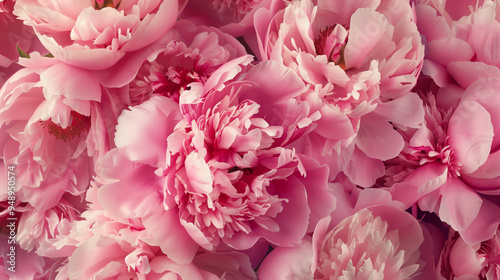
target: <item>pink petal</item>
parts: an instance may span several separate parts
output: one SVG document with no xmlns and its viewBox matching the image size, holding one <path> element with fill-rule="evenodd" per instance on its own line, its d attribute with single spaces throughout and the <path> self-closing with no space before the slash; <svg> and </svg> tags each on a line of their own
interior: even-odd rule
<svg viewBox="0 0 500 280">
<path fill-rule="evenodd" d="M 160 247 L 163 253 L 167 255 L 170 259 L 179 264 L 186 264 L 191 263 L 199 247 L 199 245 L 195 242 L 193 240 L 180 223 L 177 209 L 172 209 L 160 213 L 143 218 L 142 221 L 146 230 L 150 233 L 153 238 Z"/>
<path fill-rule="evenodd" d="M 474 50 L 472 48 L 468 43 L 460 39 L 453 37 L 444 38 L 428 42 L 428 50 L 429 50 L 427 58 L 440 64 L 445 66 L 449 63 L 455 61 L 470 61 L 474 54 Z"/>
<path fill-rule="evenodd" d="M 368 157 L 360 150 L 356 147 L 355 149 L 345 170 L 344 169 L 344 174 L 355 184 L 365 188 L 368 188 L 374 185 L 376 180 L 380 177 L 385 173 L 385 167 L 383 162 L 379 160 Z"/>
<path fill-rule="evenodd" d="M 376 159 L 385 160 L 396 157 L 400 153 L 404 146 L 404 142 L 400 134 L 394 130 L 392 125 L 387 120 L 373 112 L 366 115 L 361 118 L 360 125 L 356 141 L 356 146 L 369 157 Z"/>
<path fill-rule="evenodd" d="M 103 159 L 102 165 L 104 172 L 100 175 L 104 179 L 110 178 L 118 181 L 113 183 L 105 184 L 98 189 L 98 198 L 103 208 L 112 215 L 119 218 L 124 218 L 143 217 L 162 210 L 162 205 L 163 199 L 161 195 L 162 183 L 163 179 L 156 176 L 155 173 L 156 168 L 145 165 L 138 165 L 132 162 L 128 161 L 118 149 L 114 149 L 107 154 Z"/>
<path fill-rule="evenodd" d="M 279 247 L 272 251 L 264 260 L 258 270 L 258 279 L 265 280 L 274 280 L 305 279 L 312 274 L 310 270 L 312 263 L 312 249 L 311 242 L 304 240 L 301 244 L 294 247 L 287 248 L 285 247 Z"/>
<path fill-rule="evenodd" d="M 483 199 L 483 202 L 477 216 L 468 227 L 460 232 L 461 236 L 467 244 L 472 245 L 491 239 L 497 231 L 498 227 L 500 223 L 500 215 L 498 215 L 500 209 L 498 205 L 493 203 L 486 199 Z"/>
<path fill-rule="evenodd" d="M 356 9 L 350 20 L 349 39 L 345 47 L 344 56 L 346 68 L 360 68 L 365 62 L 372 52 L 376 53 L 382 50 L 387 51 L 395 47 L 394 43 L 391 41 L 393 34 L 394 26 L 390 24 L 385 16 L 371 9 L 366 8 Z"/>
<path fill-rule="evenodd" d="M 158 167 L 165 163 L 165 153 L 167 145 L 167 137 L 173 132 L 175 125 L 183 118 L 180 113 L 178 104 L 168 98 L 161 96 L 153 96 L 153 97 L 139 105 L 123 111 L 118 120 L 118 124 L 116 128 L 115 139 L 116 146 L 122 149 L 129 160 L 140 163 Z"/>
<path fill-rule="evenodd" d="M 441 220 L 449 224 L 454 229 L 458 231 L 462 230 L 468 227 L 477 216 L 480 210 L 483 201 L 475 192 L 471 190 L 459 179 L 455 177 L 450 177 L 444 185 L 440 189 L 441 199 L 439 207 L 439 212 L 438 214 Z"/>
<path fill-rule="evenodd" d="M 391 192 L 393 199 L 403 202 L 408 207 L 412 205 L 421 198 L 442 186 L 447 180 L 448 175 L 447 166 L 439 163 L 430 163 L 416 169 L 416 170 L 412 172 L 404 182 L 395 184 L 391 187 Z"/>
<path fill-rule="evenodd" d="M 467 173 L 472 173 L 480 166 L 485 163 L 490 152 L 493 138 L 493 129 L 490 116 L 486 109 L 478 103 L 473 101 L 462 101 L 454 112 L 449 121 L 447 133 L 449 137 L 448 142 L 453 149 L 455 158 L 462 164 L 462 172 Z"/>
<path fill-rule="evenodd" d="M 387 102 L 379 103 L 377 107 L 374 111 L 379 115 L 385 117 L 388 121 L 399 124 L 409 127 L 416 128 L 423 122 L 425 113 L 424 111 L 423 102 L 417 94 L 412 92 L 410 92 L 400 97 Z"/>
<path fill-rule="evenodd" d="M 88 71 L 68 65 L 64 63 L 58 63 L 41 72 L 40 79 L 43 84 L 45 96 L 50 95 L 61 95 L 71 99 L 101 101 L 101 90 L 100 85 L 95 77 Z"/>
<path fill-rule="evenodd" d="M 481 78 L 480 76 L 476 76 L 476 81 L 469 86 L 465 91 L 462 98 L 463 101 L 474 101 L 480 104 L 488 112 L 491 117 L 491 125 L 492 123 L 494 133 L 492 145 L 492 150 L 495 150 L 500 144 L 500 98 L 498 98 L 498 93 L 500 90 L 500 70 L 495 67 L 495 68 L 499 73 L 496 77 L 486 78 Z M 483 77 L 487 77 L 495 73 L 493 71 L 488 74 L 482 72 Z"/>
</svg>

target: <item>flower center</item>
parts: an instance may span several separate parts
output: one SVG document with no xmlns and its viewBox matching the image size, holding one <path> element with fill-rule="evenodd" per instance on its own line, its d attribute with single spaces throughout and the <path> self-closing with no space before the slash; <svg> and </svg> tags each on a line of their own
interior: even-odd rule
<svg viewBox="0 0 500 280">
<path fill-rule="evenodd" d="M 329 62 L 332 62 L 340 66 L 345 70 L 344 53 L 345 46 L 348 38 L 348 31 L 341 25 L 335 24 L 335 25 L 326 27 L 325 29 L 321 31 L 318 37 L 314 42 L 316 53 L 318 55 L 326 55 Z"/>
<path fill-rule="evenodd" d="M 50 120 L 42 121 L 42 126 L 48 129 L 49 134 L 50 134 L 57 138 L 55 139 L 62 140 L 65 142 L 74 138 L 80 135 L 83 131 L 87 131 L 90 127 L 90 117 L 82 115 L 72 110 L 71 115 L 72 119 L 71 123 L 68 127 L 64 128 L 57 124 L 56 124 Z"/>
<path fill-rule="evenodd" d="M 97 10 L 104 9 L 102 8 L 109 7 L 117 9 L 118 9 L 121 3 L 121 0 L 117 1 L 111 0 L 95 0 L 94 7 Z"/>
</svg>

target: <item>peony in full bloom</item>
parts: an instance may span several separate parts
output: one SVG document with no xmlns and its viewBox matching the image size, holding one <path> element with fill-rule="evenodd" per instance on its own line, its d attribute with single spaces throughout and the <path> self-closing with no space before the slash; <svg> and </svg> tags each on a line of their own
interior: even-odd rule
<svg viewBox="0 0 500 280">
<path fill-rule="evenodd" d="M 252 248 L 260 238 L 277 245 L 289 246 L 300 241 L 306 232 L 313 230 L 315 223 L 333 210 L 335 199 L 327 189 L 327 167 L 279 145 L 295 137 L 293 126 L 300 130 L 296 122 L 305 117 L 295 113 L 300 107 L 288 112 L 290 96 L 298 95 L 304 88 L 299 78 L 291 71 L 273 62 L 267 62 L 252 68 L 247 73 L 239 73 L 239 64 L 249 63 L 248 57 L 241 57 L 222 66 L 204 82 L 194 82 L 180 94 L 179 105 L 171 98 L 155 94 L 143 103 L 123 112 L 119 119 L 115 139 L 117 148 L 106 155 L 97 181 L 102 185 L 98 190 L 98 197 L 105 210 L 120 218 L 141 217 L 145 227 L 157 241 L 174 238 L 175 243 L 160 244 L 162 251 L 177 262 L 191 261 L 198 246 L 210 251 L 233 249 L 244 250 Z M 261 107 L 258 102 L 266 98 L 268 103 Z M 243 75 L 238 79 L 232 80 L 235 75 Z M 304 119 L 304 126 L 311 122 Z"/>
<path fill-rule="evenodd" d="M 422 229 L 417 220 L 407 213 L 395 207 L 387 205 L 380 205 L 362 209 L 338 223 L 333 229 L 329 231 L 330 219 L 325 219 L 319 222 L 311 239 L 304 239 L 301 245 L 291 248 L 277 248 L 268 255 L 262 264 L 258 272 L 259 279 L 403 279 L 417 279 L 424 268 L 426 259 L 421 256 L 421 250 L 426 246 Z"/>
<path fill-rule="evenodd" d="M 326 147 L 321 151 L 306 152 L 320 161 L 331 164 L 339 157 L 347 158 L 330 167 L 343 171 L 348 166 L 364 166 L 371 170 L 377 170 L 370 176 L 360 176 L 348 171 L 348 177 L 363 187 L 371 187 L 383 172 L 383 161 L 397 156 L 405 144 L 403 140 L 394 130 L 392 125 L 416 128 L 422 120 L 423 112 L 418 96 L 410 91 L 415 85 L 422 66 L 424 51 L 411 7 L 407 1 L 358 1 L 354 2 L 334 1 L 303 1 L 292 1 L 288 6 L 275 14 L 270 10 L 261 9 L 255 13 L 254 21 L 257 37 L 258 52 L 263 60 L 274 60 L 294 70 L 308 87 L 308 91 L 299 98 L 308 102 L 313 110 L 321 114 L 312 133 L 302 140 L 305 146 L 312 144 Z"/>
<path fill-rule="evenodd" d="M 441 256 L 440 265 L 441 279 L 484 279 L 489 280 L 500 279 L 500 264 L 499 260 L 500 254 L 500 242 L 499 231 L 497 230 L 491 239 L 472 245 L 468 245 L 457 232 L 452 231 Z"/>
<path fill-rule="evenodd" d="M 437 213 L 441 220 L 449 224 L 454 230 L 459 231 L 468 244 L 474 244 L 491 238 L 497 227 L 500 219 L 492 214 L 498 211 L 498 205 L 489 201 L 483 195 L 498 194 L 498 169 L 492 166 L 497 166 L 498 128 L 497 98 L 493 96 L 499 82 L 499 78 L 483 78 L 470 85 L 460 97 L 458 104 L 451 107 L 441 107 L 432 93 L 427 96 L 425 121 L 421 128 L 415 130 L 401 131 L 407 141 L 407 145 L 398 159 L 388 162 L 386 185 L 390 186 L 393 197 L 409 206 L 418 201 L 419 208 Z"/>
<path fill-rule="evenodd" d="M 237 40 L 215 28 L 204 26 L 196 26 L 191 21 L 181 20 L 176 23 L 172 29 L 156 43 L 158 49 L 150 55 L 141 67 L 137 75 L 130 84 L 130 105 L 137 105 L 146 100 L 153 94 L 169 97 L 178 102 L 181 93 L 193 82 L 205 83 L 210 76 L 220 67 L 229 61 L 237 58 L 246 55 L 245 49 Z"/>
<path fill-rule="evenodd" d="M 32 26 L 41 42 L 52 55 L 64 62 L 82 68 L 94 70 L 103 70 L 115 64 L 127 54 L 137 51 L 141 52 L 165 34 L 176 21 L 178 12 L 178 2 L 173 0 L 163 1 L 159 0 L 151 1 L 116 1 L 111 0 L 75 1 L 70 3 L 65 1 L 54 1 L 50 2 L 34 0 L 21 0 L 16 2 L 14 12 L 27 26 Z M 135 73 L 134 69 L 121 69 Z M 128 55 L 126 60 L 135 60 Z M 103 75 L 111 75 L 104 71 Z"/>
</svg>

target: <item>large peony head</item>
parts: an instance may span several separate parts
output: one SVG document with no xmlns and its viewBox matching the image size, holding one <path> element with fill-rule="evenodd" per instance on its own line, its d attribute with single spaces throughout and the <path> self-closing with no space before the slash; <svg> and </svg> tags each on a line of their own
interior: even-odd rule
<svg viewBox="0 0 500 280">
<path fill-rule="evenodd" d="M 96 0 L 88 1 L 82 0 L 69 2 L 63 1 L 56 1 L 48 2 L 33 0 L 22 0 L 16 2 L 14 13 L 27 25 L 32 26 L 43 45 L 57 58 L 71 65 L 94 70 L 100 70 L 110 67 L 123 57 L 127 53 L 141 49 L 151 44 L 165 34 L 176 21 L 178 12 L 177 1 L 136 1 Z"/>
<path fill-rule="evenodd" d="M 498 229 L 492 238 L 476 244 L 471 245 L 467 244 L 457 232 L 450 233 L 450 238 L 446 244 L 441 256 L 440 267 L 443 279 L 484 279 L 489 280 L 500 279 L 500 240 Z"/>
<path fill-rule="evenodd" d="M 261 34 L 261 57 L 279 61 L 297 71 L 302 78 L 327 102 L 347 113 L 351 113 L 361 104 L 371 104 L 380 98 L 384 101 L 398 97 L 410 91 L 415 84 L 422 64 L 424 50 L 413 17 L 410 5 L 407 1 L 372 1 L 354 2 L 332 1 L 318 1 L 316 6 L 312 1 L 294 1 L 284 9 L 278 12 L 272 19 L 267 32 Z M 265 20 L 264 13 L 259 13 L 255 20 Z M 257 29 L 257 33 L 265 31 Z"/>
<path fill-rule="evenodd" d="M 258 271 L 259 279 L 305 279 L 309 280 L 334 279 L 414 279 L 424 270 L 426 261 L 431 261 L 430 254 L 424 253 L 426 245 L 422 228 L 416 219 L 409 214 L 398 208 L 387 205 L 379 205 L 361 209 L 336 224 L 328 217 L 318 222 L 311 239 L 306 236 L 300 245 L 289 248 L 275 248 L 263 261 Z"/>
<path fill-rule="evenodd" d="M 324 236 L 318 251 L 317 266 L 314 279 L 329 279 L 333 278 L 344 279 L 411 279 L 419 269 L 419 248 L 423 240 L 422 231 L 418 223 L 414 218 L 398 209 L 384 206 L 361 210 L 352 216 L 345 219 L 332 230 Z"/>
<path fill-rule="evenodd" d="M 210 249 L 218 245 L 221 240 L 230 245 L 239 249 L 248 249 L 262 234 L 274 240 L 280 229 L 279 214 L 283 212 L 287 205 L 294 204 L 290 200 L 304 200 L 303 194 L 292 197 L 293 190 L 284 190 L 286 184 L 291 189 L 303 190 L 304 186 L 295 176 L 304 171 L 299 159 L 292 150 L 281 148 L 270 148 L 274 140 L 282 135 L 282 128 L 270 126 L 264 119 L 255 116 L 259 109 L 259 105 L 251 101 L 231 104 L 229 96 L 216 104 L 203 115 L 191 121 L 189 125 L 182 127 L 169 136 L 167 153 L 172 155 L 171 166 L 169 172 L 170 182 L 167 186 L 165 196 L 173 196 L 177 205 L 181 222 L 188 230 L 189 234 L 203 247 Z M 304 233 L 306 224 L 301 224 L 291 235 L 297 237 Z M 309 210 L 303 209 L 306 215 Z M 291 234 L 283 232 L 285 236 Z"/>
</svg>

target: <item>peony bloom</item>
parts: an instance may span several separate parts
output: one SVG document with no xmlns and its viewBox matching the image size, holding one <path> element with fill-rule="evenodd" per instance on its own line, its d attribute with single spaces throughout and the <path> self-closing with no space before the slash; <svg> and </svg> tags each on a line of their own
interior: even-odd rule
<svg viewBox="0 0 500 280">
<path fill-rule="evenodd" d="M 320 113 L 321 117 L 314 122 L 316 126 L 312 134 L 308 135 L 301 146 L 306 147 L 311 143 L 325 147 L 321 153 L 316 149 L 316 155 L 307 151 L 299 150 L 312 156 L 322 162 L 331 164 L 337 160 L 331 157 L 347 157 L 342 162 L 334 163 L 337 167 L 331 166 L 333 170 L 337 169 L 344 170 L 347 165 L 362 166 L 375 170 L 371 176 L 364 176 L 348 171 L 348 176 L 358 184 L 364 187 L 371 187 L 377 178 L 383 174 L 383 161 L 397 156 L 404 145 L 404 141 L 393 129 L 393 124 L 403 127 L 417 127 L 422 120 L 423 112 L 418 96 L 409 92 L 415 84 L 423 62 L 424 50 L 414 21 L 412 9 L 407 1 L 359 1 L 355 2 L 333 1 L 316 1 L 303 0 L 292 2 L 285 8 L 274 14 L 270 11 L 262 9 L 255 13 L 254 21 L 257 34 L 257 42 L 249 45 L 258 45 L 258 51 L 263 60 L 274 60 L 292 69 L 299 75 L 308 87 L 308 91 L 301 95 L 300 99 L 309 103 L 313 111 Z M 354 152 L 353 158 L 351 163 L 349 159 Z M 337 175 L 333 172 L 331 180 Z"/>
<path fill-rule="evenodd" d="M 457 232 L 451 232 L 448 240 L 441 256 L 440 265 L 442 279 L 480 279 L 493 280 L 500 279 L 500 242 L 499 231 L 497 230 L 491 239 L 472 245 L 468 245 Z"/>
<path fill-rule="evenodd" d="M 428 51 L 423 68 L 423 73 L 433 78 L 436 84 L 441 87 L 440 91 L 450 99 L 455 95 L 459 94 L 473 82 L 478 79 L 484 77 L 498 76 L 500 63 L 497 53 L 497 45 L 500 39 L 500 23 L 498 19 L 498 5 L 496 1 L 487 0 L 485 1 L 445 1 L 416 1 L 421 3 L 416 8 L 419 30 L 425 39 Z"/>
<path fill-rule="evenodd" d="M 16 19 L 12 12 L 14 8 L 15 0 L 1 0 L 0 3 L 0 88 L 11 75 L 21 68 L 17 63 L 19 56 L 16 46 L 19 46 L 24 52 L 31 52 L 36 50 L 40 51 L 44 50 L 30 27 L 24 25 L 22 21 Z"/>
<path fill-rule="evenodd" d="M 128 53 L 140 52 L 164 35 L 176 21 L 178 12 L 177 1 L 172 0 L 164 1 L 159 0 L 149 1 L 121 1 L 105 0 L 77 1 L 70 4 L 63 1 L 55 1 L 49 2 L 34 0 L 18 0 L 15 6 L 14 14 L 28 26 L 32 26 L 41 42 L 53 56 L 68 64 L 86 69 L 97 70 L 106 69 L 115 64 Z M 136 69 L 124 69 L 117 67 L 113 72 L 118 70 L 135 73 Z M 117 73 L 109 73 L 105 70 L 103 75 L 120 75 Z M 126 60 L 135 60 L 128 56 Z M 141 58 L 138 63 L 142 63 Z"/>
<path fill-rule="evenodd" d="M 31 59 L 23 59 L 22 64 L 28 67 L 19 71 L 9 79 L 0 92 L 1 100 L 0 118 L 1 140 L 5 148 L 1 155 L 6 165 L 16 165 L 17 197 L 24 202 L 28 202 L 40 211 L 44 211 L 56 205 L 65 193 L 77 196 L 83 194 L 90 181 L 94 164 L 93 156 L 98 156 L 97 151 L 104 152 L 109 146 L 105 122 L 102 118 L 101 96 L 101 87 L 95 78 L 86 71 L 61 63 L 51 58 L 40 57 L 38 53 L 31 53 Z"/>
<path fill-rule="evenodd" d="M 211 280 L 220 279 L 223 270 L 229 275 L 237 277 L 243 275 L 249 279 L 255 278 L 247 257 L 240 253 L 212 254 L 202 252 L 191 261 L 184 263 L 178 263 L 162 252 L 162 247 L 169 239 L 156 240 L 154 230 L 148 229 L 140 218 L 133 218 L 121 219 L 104 210 L 100 204 L 97 193 L 98 189 L 94 185 L 87 193 L 87 200 L 90 208 L 82 214 L 83 220 L 73 223 L 71 232 L 54 245 L 66 251 L 70 251 L 69 256 L 58 271 L 56 279 L 91 279 L 96 278 L 111 279 L 115 277 L 125 277 L 129 279 L 190 279 Z M 172 243 L 180 242 L 172 228 Z"/>
<path fill-rule="evenodd" d="M 183 263 L 191 261 L 198 245 L 211 251 L 229 247 L 241 250 L 251 249 L 261 237 L 273 244 L 289 246 L 300 241 L 306 232 L 312 230 L 316 222 L 330 213 L 334 206 L 334 198 L 326 188 L 328 168 L 281 146 L 283 142 L 290 141 L 301 128 L 296 123 L 303 119 L 304 127 L 309 123 L 304 115 L 294 113 L 303 107 L 288 112 L 290 97 L 303 91 L 303 84 L 293 72 L 273 62 L 260 64 L 245 73 L 238 73 L 238 63 L 249 63 L 246 56 L 223 65 L 203 83 L 195 82 L 180 94 L 180 105 L 168 97 L 155 95 L 143 103 L 123 112 L 119 119 L 115 140 L 117 148 L 106 155 L 97 181 L 102 185 L 98 191 L 99 200 L 105 210 L 120 218 L 141 217 L 145 227 L 156 240 L 172 239 L 174 233 L 176 242 L 161 244 L 162 251 L 177 262 Z M 258 102 L 264 98 L 268 101 L 263 107 Z M 241 74 L 240 80 L 232 80 L 236 74 Z"/>
<path fill-rule="evenodd" d="M 407 213 L 397 208 L 386 205 L 381 205 L 362 209 L 342 221 L 329 231 L 330 219 L 325 219 L 318 223 L 311 240 L 306 238 L 301 245 L 291 248 L 277 248 L 268 255 L 262 264 L 258 272 L 259 279 L 403 279 L 417 279 L 424 267 L 426 259 L 420 254 L 426 245 L 422 229 L 417 220 Z"/>
<path fill-rule="evenodd" d="M 469 244 L 480 242 L 491 238 L 499 223 L 500 219 L 492 214 L 498 211 L 498 206 L 484 198 L 482 194 L 497 194 L 499 176 L 497 167 L 498 127 L 497 99 L 494 95 L 500 81 L 498 78 L 485 78 L 477 81 L 467 88 L 454 107 L 440 107 L 434 95 L 429 94 L 426 103 L 425 123 L 417 130 L 400 131 L 407 140 L 406 146 L 399 158 L 388 163 L 386 185 L 390 186 L 393 197 L 409 206 L 417 202 L 421 209 L 437 213 L 441 220 L 449 224 L 454 230 L 459 231 L 465 241 Z"/>
<path fill-rule="evenodd" d="M 150 55 L 145 63 L 141 67 L 137 75 L 130 85 L 131 105 L 137 105 L 147 99 L 153 94 L 169 97 L 178 103 L 180 95 L 191 82 L 198 82 L 204 84 L 214 71 L 229 61 L 247 54 L 244 47 L 234 38 L 213 27 L 197 26 L 188 21 L 179 20 L 169 32 L 156 43 L 159 49 Z"/>
</svg>

